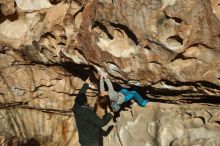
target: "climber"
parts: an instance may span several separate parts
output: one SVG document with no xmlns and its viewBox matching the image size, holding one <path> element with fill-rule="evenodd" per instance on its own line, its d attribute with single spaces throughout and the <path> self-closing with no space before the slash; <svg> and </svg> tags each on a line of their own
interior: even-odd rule
<svg viewBox="0 0 220 146">
<path fill-rule="evenodd" d="M 109 78 L 107 78 L 107 76 L 108 74 L 102 71 L 100 71 L 100 93 L 103 97 L 107 96 L 109 97 L 111 102 L 111 106 L 114 112 L 118 111 L 120 108 L 119 104 L 120 105 L 125 102 L 132 100 L 130 99 L 135 99 L 140 106 L 145 107 L 148 102 L 148 100 L 144 100 L 140 94 L 135 91 L 128 91 L 127 89 L 123 88 L 118 92 L 114 90 L 111 82 Z M 103 77 L 108 87 L 108 91 L 105 91 L 104 86 L 104 84 Z"/>
<path fill-rule="evenodd" d="M 86 94 L 86 90 L 90 87 L 91 83 L 90 84 L 90 79 L 88 78 L 76 97 L 74 106 L 73 107 L 73 111 L 75 118 L 77 129 L 78 127 L 79 142 L 81 145 L 82 146 L 99 146 L 99 141 L 101 134 L 101 128 L 104 126 L 112 119 L 113 115 L 109 113 L 105 113 L 105 114 L 102 118 L 98 117 L 94 109 L 88 105 L 87 100 Z M 109 103 L 104 103 L 105 101 L 107 102 L 107 100 L 100 100 L 102 101 L 97 101 L 99 105 L 100 103 L 108 105 L 107 104 Z"/>
</svg>

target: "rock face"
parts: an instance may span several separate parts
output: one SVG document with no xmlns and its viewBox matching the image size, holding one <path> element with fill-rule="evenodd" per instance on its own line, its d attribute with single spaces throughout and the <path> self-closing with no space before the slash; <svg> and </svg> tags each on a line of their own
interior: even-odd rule
<svg viewBox="0 0 220 146">
<path fill-rule="evenodd" d="M 220 1 L 216 0 L 105 0 L 40 0 L 1 0 L 0 5 L 0 123 L 0 144 L 5 145 L 41 145 L 45 146 L 56 145 L 62 146 L 79 145 L 77 131 L 71 109 L 74 102 L 74 98 L 86 77 L 91 76 L 93 82 L 97 83 L 97 71 L 101 69 L 109 73 L 111 79 L 119 84 L 136 89 L 144 98 L 148 98 L 156 104 L 152 109 L 133 107 L 131 111 L 122 111 L 115 127 L 108 137 L 104 137 L 104 145 L 128 146 L 141 145 L 182 146 L 195 145 L 220 145 L 219 138 L 219 127 L 220 79 Z M 94 105 L 97 89 L 89 93 L 90 104 Z M 179 105 L 169 105 L 165 103 L 174 103 Z M 190 107 L 188 103 L 197 103 Z M 166 104 L 158 104 L 162 101 Z M 207 106 L 201 108 L 201 104 Z"/>
<path fill-rule="evenodd" d="M 220 127 L 216 120 L 214 123 L 213 119 L 219 114 L 219 108 L 210 107 L 206 107 L 202 111 L 201 108 L 205 106 L 192 105 L 188 106 L 165 104 L 158 104 L 152 103 L 150 109 L 144 109 L 136 106 L 132 106 L 132 110 L 123 111 L 115 126 L 115 131 L 110 133 L 106 139 L 106 145 L 135 146 L 133 145 L 146 146 L 193 146 L 197 145 L 202 146 L 214 145 L 216 146 L 220 145 L 220 138 L 219 140 L 220 132 Z"/>
<path fill-rule="evenodd" d="M 1 121 L 0 137 L 1 144 L 7 144 L 14 143 L 15 146 L 24 143 L 31 145 L 33 142 L 36 146 L 39 142 L 40 145 L 67 145 L 70 143 L 77 144 L 76 131 L 76 127 L 73 123 L 74 120 L 72 115 L 71 108 L 74 102 L 74 94 L 76 90 L 82 86 L 82 80 L 76 77 L 74 77 L 69 73 L 65 71 L 62 67 L 56 66 L 49 66 L 47 67 L 43 65 L 31 64 L 20 58 L 19 54 L 9 50 L 0 55 L 0 64 L 1 68 L 0 79 L 0 98 L 1 102 L 0 106 L 1 108 L 0 113 Z"/>
<path fill-rule="evenodd" d="M 121 115 L 115 127 L 115 131 L 108 136 L 106 145 L 121 145 L 132 146 L 136 145 L 143 146 L 167 146 L 169 145 L 173 146 L 206 145 L 216 145 L 216 146 L 220 144 L 219 133 L 219 125 L 211 120 L 219 113 L 219 108 L 213 108 L 207 107 L 202 111 L 200 106 L 196 105 L 184 106 L 179 105 L 161 104 L 151 104 L 153 105 L 151 109 L 146 109 L 140 108 L 136 106 L 132 106 L 132 110 L 125 111 L 121 112 Z"/>
</svg>

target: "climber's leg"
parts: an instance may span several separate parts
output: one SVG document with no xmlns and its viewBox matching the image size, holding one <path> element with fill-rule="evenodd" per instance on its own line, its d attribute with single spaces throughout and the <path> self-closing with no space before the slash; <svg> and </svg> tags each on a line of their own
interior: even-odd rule
<svg viewBox="0 0 220 146">
<path fill-rule="evenodd" d="M 143 107 L 147 104 L 148 100 L 144 100 L 140 94 L 135 91 L 129 91 L 125 89 L 121 89 L 123 90 L 119 91 L 125 95 L 125 102 L 131 100 L 133 98 L 137 101 L 139 105 L 143 106 Z"/>
<path fill-rule="evenodd" d="M 133 94 L 129 94 L 129 91 L 126 89 L 121 89 L 120 91 L 124 96 L 125 94 L 125 102 L 126 102 L 132 99 L 133 98 Z"/>
</svg>

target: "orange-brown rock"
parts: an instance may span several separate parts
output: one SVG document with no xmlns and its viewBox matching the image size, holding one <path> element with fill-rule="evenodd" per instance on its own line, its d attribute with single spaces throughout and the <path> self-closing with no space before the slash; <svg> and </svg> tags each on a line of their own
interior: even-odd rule
<svg viewBox="0 0 220 146">
<path fill-rule="evenodd" d="M 5 145 L 19 145 L 23 144 L 49 146 L 64 146 L 79 145 L 77 131 L 71 110 L 75 96 L 87 77 L 91 76 L 93 82 L 98 86 L 98 70 L 105 70 L 113 81 L 124 86 L 133 88 L 146 98 L 155 103 L 149 103 L 155 105 L 152 109 L 135 107 L 137 106 L 132 104 L 132 110 L 122 111 L 117 121 L 116 125 L 108 136 L 104 138 L 104 145 L 127 146 L 139 145 L 150 146 L 158 145 L 165 146 L 169 145 L 176 146 L 181 145 L 185 146 L 192 145 L 219 145 L 219 115 L 218 111 L 220 100 L 220 21 L 219 0 L 72 0 L 1 0 L 0 5 L 0 119 L 0 144 Z M 98 89 L 88 91 L 89 103 L 93 106 L 98 92 Z M 98 109 L 97 113 L 102 116 L 104 112 Z M 168 105 L 169 101 L 179 105 Z M 103 129 L 106 129 L 112 124 L 113 122 Z M 187 105 L 194 102 L 193 106 Z M 206 105 L 202 108 L 201 104 Z"/>
</svg>

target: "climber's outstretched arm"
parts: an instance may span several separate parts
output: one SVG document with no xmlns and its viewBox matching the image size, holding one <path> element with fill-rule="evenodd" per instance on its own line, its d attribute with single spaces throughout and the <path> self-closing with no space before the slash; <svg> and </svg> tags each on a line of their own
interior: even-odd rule
<svg viewBox="0 0 220 146">
<path fill-rule="evenodd" d="M 105 78 L 105 81 L 108 87 L 108 91 L 111 92 L 114 90 L 113 86 L 109 78 Z"/>
<path fill-rule="evenodd" d="M 104 85 L 104 81 L 102 76 L 100 79 L 100 93 L 103 93 L 105 90 Z"/>
</svg>

